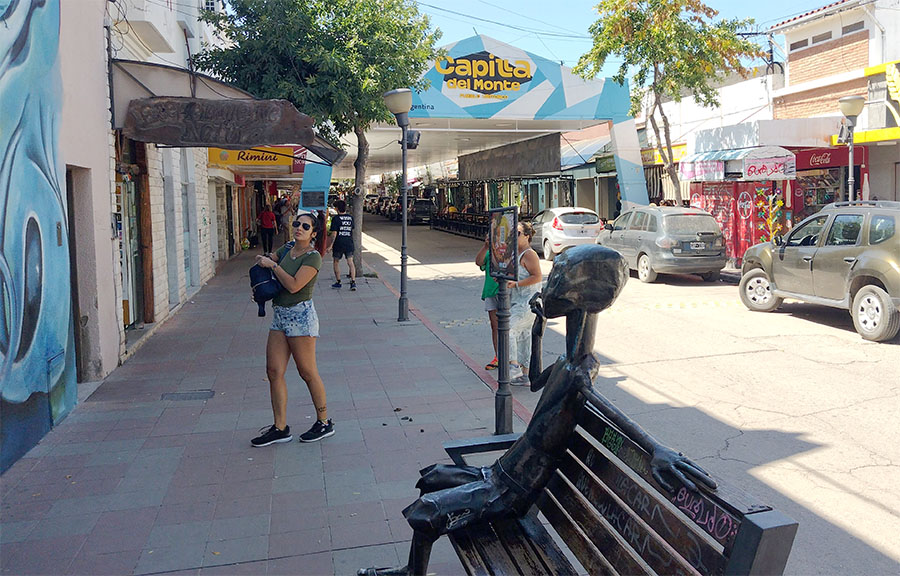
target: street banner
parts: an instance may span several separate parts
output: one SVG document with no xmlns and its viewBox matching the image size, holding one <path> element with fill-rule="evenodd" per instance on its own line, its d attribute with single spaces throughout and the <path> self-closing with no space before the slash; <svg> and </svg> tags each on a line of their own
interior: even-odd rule
<svg viewBox="0 0 900 576">
<path fill-rule="evenodd" d="M 318 163 L 308 163 L 305 168 L 301 185 L 299 209 L 304 210 L 322 210 L 326 209 L 327 203 L 327 198 L 331 180 L 332 170 L 331 166 Z"/>
<path fill-rule="evenodd" d="M 518 205 L 490 210 L 490 275 L 497 280 L 509 280 L 516 281 L 518 277 L 517 265 L 518 261 L 517 235 L 518 231 Z"/>
<path fill-rule="evenodd" d="M 414 94 L 410 118 L 463 118 L 531 120 L 580 120 L 605 119 L 617 122 L 629 117 L 630 98 L 627 83 L 620 85 L 610 79 L 584 79 L 559 63 L 479 34 L 444 47 L 445 52 L 424 76 L 431 84 L 426 90 Z"/>
</svg>

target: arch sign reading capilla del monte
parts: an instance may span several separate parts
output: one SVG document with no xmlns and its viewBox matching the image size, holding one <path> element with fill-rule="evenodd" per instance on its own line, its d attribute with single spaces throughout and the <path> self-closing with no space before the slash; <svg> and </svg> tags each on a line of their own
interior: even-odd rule
<svg viewBox="0 0 900 576">
<path fill-rule="evenodd" d="M 412 109 L 409 113 L 410 127 L 421 132 L 419 147 L 410 153 L 410 165 L 425 165 L 453 159 L 459 156 L 553 133 L 575 131 L 609 122 L 616 169 L 623 204 L 648 204 L 638 139 L 633 118 L 629 114 L 630 98 L 627 84 L 621 85 L 610 79 L 585 80 L 561 64 L 479 34 L 446 46 L 443 54 L 423 76 L 430 82 L 427 90 L 413 93 Z M 371 173 L 399 169 L 399 153 L 388 144 L 396 138 L 396 125 L 377 125 L 369 132 L 371 151 L 369 167 Z M 352 167 L 352 160 L 342 165 Z"/>
</svg>

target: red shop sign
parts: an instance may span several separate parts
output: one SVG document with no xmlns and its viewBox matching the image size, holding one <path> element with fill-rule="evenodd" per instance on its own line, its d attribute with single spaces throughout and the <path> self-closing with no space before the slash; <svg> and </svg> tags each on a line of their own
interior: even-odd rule
<svg viewBox="0 0 900 576">
<path fill-rule="evenodd" d="M 833 148 L 823 148 L 795 151 L 796 163 L 796 171 L 847 166 L 849 159 L 849 153 L 847 147 L 837 147 Z M 854 146 L 854 163 L 857 165 L 867 164 L 867 150 L 865 146 Z"/>
</svg>

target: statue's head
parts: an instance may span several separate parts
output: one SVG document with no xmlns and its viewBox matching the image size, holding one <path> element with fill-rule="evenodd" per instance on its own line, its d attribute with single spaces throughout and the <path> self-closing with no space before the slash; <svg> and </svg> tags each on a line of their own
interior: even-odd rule
<svg viewBox="0 0 900 576">
<path fill-rule="evenodd" d="M 628 269 L 624 258 L 617 251 L 598 245 L 591 244 L 572 247 L 556 257 L 545 287 L 542 292 L 543 313 L 547 318 L 559 317 L 578 310 L 584 310 L 590 313 L 597 313 L 609 307 L 616 300 L 628 277 Z"/>
</svg>

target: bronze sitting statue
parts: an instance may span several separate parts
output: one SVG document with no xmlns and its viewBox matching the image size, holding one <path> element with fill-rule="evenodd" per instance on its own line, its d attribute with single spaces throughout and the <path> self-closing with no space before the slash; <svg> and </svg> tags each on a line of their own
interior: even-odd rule
<svg viewBox="0 0 900 576">
<path fill-rule="evenodd" d="M 531 304 L 536 317 L 532 332 L 532 348 L 529 375 L 532 391 L 544 390 L 525 433 L 491 466 L 483 468 L 437 464 L 424 469 L 417 486 L 423 494 L 402 512 L 414 531 L 408 566 L 397 569 L 360 570 L 360 575 L 425 574 L 432 543 L 442 535 L 477 522 L 524 515 L 535 502 L 557 467 L 568 440 L 575 430 L 578 412 L 587 400 L 652 456 L 651 468 L 654 477 L 666 490 L 675 491 L 668 479 L 676 479 L 689 489 L 696 490 L 695 480 L 714 490 L 716 484 L 700 467 L 681 454 L 661 444 L 593 388 L 592 383 L 597 374 L 599 362 L 593 351 L 598 314 L 613 303 L 627 280 L 627 266 L 620 253 L 597 245 L 584 245 L 571 248 L 556 258 L 545 289 L 533 297 Z M 541 344 L 546 318 L 566 317 L 566 355 L 542 371 Z"/>
</svg>

